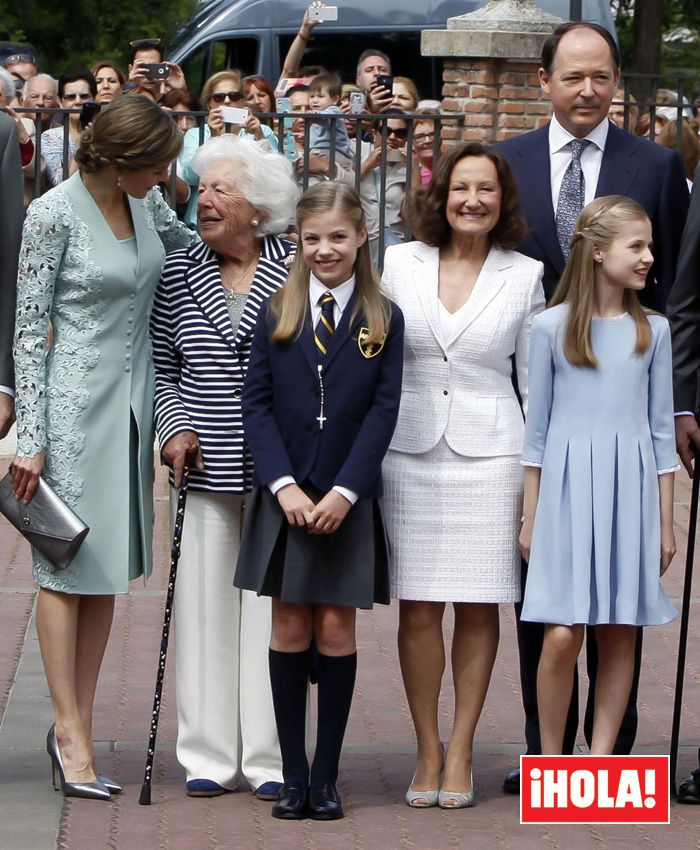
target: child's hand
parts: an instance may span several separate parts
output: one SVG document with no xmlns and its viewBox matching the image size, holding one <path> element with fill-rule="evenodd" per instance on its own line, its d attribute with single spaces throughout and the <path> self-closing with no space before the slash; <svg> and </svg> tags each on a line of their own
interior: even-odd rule
<svg viewBox="0 0 700 850">
<path fill-rule="evenodd" d="M 526 518 L 523 521 L 519 538 L 519 546 L 523 559 L 527 562 L 529 562 L 532 535 L 534 522 Z"/>
<path fill-rule="evenodd" d="M 352 506 L 351 502 L 335 490 L 330 490 L 315 507 L 311 516 L 311 520 L 308 524 L 310 533 L 319 534 L 331 534 L 337 530 Z"/>
<path fill-rule="evenodd" d="M 676 542 L 672 527 L 669 531 L 664 531 L 662 527 L 661 538 L 661 554 L 660 575 L 663 576 L 668 569 L 672 560 L 676 553 Z"/>
<path fill-rule="evenodd" d="M 281 488 L 276 494 L 278 501 L 284 512 L 288 523 L 292 525 L 304 526 L 310 524 L 315 504 L 297 484 L 290 484 Z"/>
</svg>

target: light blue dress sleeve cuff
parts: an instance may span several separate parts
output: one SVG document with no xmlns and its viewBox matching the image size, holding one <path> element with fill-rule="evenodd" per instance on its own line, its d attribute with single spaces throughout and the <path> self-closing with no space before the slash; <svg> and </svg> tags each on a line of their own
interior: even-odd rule
<svg viewBox="0 0 700 850">
<path fill-rule="evenodd" d="M 276 479 L 269 483 L 268 487 L 273 496 L 281 489 L 286 486 L 291 484 L 295 484 L 296 482 L 293 476 L 287 475 Z"/>
<path fill-rule="evenodd" d="M 684 410 L 682 411 L 678 411 L 674 413 L 674 417 L 683 416 L 694 416 L 693 412 Z"/>
<path fill-rule="evenodd" d="M 540 468 L 542 467 L 542 463 L 533 461 L 530 461 L 523 459 L 520 462 L 522 466 L 526 466 L 531 467 Z"/>
</svg>

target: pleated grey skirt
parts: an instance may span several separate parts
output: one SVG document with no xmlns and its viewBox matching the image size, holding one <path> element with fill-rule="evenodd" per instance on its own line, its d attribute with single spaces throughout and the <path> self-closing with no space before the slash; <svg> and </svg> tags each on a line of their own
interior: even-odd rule
<svg viewBox="0 0 700 850">
<path fill-rule="evenodd" d="M 255 489 L 247 512 L 234 580 L 236 587 L 279 599 L 285 602 L 303 604 L 329 604 L 371 609 L 374 603 L 389 604 L 389 587 L 387 541 L 380 505 L 376 499 L 361 499 L 352 507 L 338 530 L 331 535 L 312 535 L 304 528 L 289 526 L 276 498 L 267 487 Z M 305 485 L 304 489 L 316 502 L 321 495 Z"/>
</svg>

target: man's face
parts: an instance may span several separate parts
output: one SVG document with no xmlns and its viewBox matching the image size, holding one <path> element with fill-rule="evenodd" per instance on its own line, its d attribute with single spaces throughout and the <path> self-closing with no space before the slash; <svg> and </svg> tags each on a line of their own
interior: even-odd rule
<svg viewBox="0 0 700 850">
<path fill-rule="evenodd" d="M 389 64 L 379 56 L 374 56 L 370 55 L 363 60 L 357 73 L 356 80 L 357 85 L 369 90 L 379 75 L 391 75 L 391 70 Z"/>
<path fill-rule="evenodd" d="M 39 108 L 43 107 L 52 108 L 58 108 L 59 104 L 57 94 L 57 85 L 43 78 L 38 80 L 32 80 L 29 84 L 28 92 L 23 101 L 23 106 L 30 108 Z M 41 117 L 43 121 L 50 121 L 52 117 L 52 113 L 42 113 Z M 29 119 L 34 119 L 34 112 L 28 115 Z"/>
<path fill-rule="evenodd" d="M 555 55 L 551 76 L 542 67 L 538 72 L 543 93 L 551 100 L 555 116 L 562 127 L 575 137 L 582 138 L 589 134 L 607 115 L 618 85 L 620 73 L 613 66 L 613 61 L 609 46 L 603 37 L 593 30 L 581 28 L 566 33 L 561 39 Z"/>
<path fill-rule="evenodd" d="M 34 77 L 39 73 L 36 64 L 26 60 L 26 58 L 21 56 L 20 61 L 5 65 L 7 71 L 20 77 L 26 81 Z"/>
<path fill-rule="evenodd" d="M 161 63 L 161 55 L 158 49 L 152 48 L 144 48 L 136 51 L 134 57 L 134 62 L 129 67 L 129 71 L 131 71 L 132 67 L 138 63 L 149 64 Z"/>
</svg>

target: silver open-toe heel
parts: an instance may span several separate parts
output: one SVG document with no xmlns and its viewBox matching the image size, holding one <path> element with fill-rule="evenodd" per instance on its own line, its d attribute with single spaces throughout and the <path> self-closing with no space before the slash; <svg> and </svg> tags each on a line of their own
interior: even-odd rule
<svg viewBox="0 0 700 850">
<path fill-rule="evenodd" d="M 442 809 L 457 809 L 473 807 L 474 803 L 474 797 L 473 774 L 470 769 L 470 778 L 471 790 L 467 793 L 457 792 L 440 789 L 438 796 L 437 805 Z"/>
<path fill-rule="evenodd" d="M 65 797 L 74 797 L 87 799 L 110 800 L 111 796 L 109 791 L 99 779 L 86 783 L 71 783 L 66 781 L 61 755 L 55 732 L 55 724 L 53 724 L 47 735 L 46 748 L 51 760 L 53 785 L 55 790 L 59 790 L 59 782 L 60 789 Z"/>
<path fill-rule="evenodd" d="M 418 808 L 430 808 L 438 805 L 439 789 L 421 790 L 413 790 L 413 782 L 415 781 L 416 771 L 413 776 L 411 783 L 405 794 L 405 801 L 409 807 Z M 443 744 L 442 751 L 442 762 L 440 770 L 441 772 L 444 765 L 445 753 L 445 749 Z"/>
</svg>

